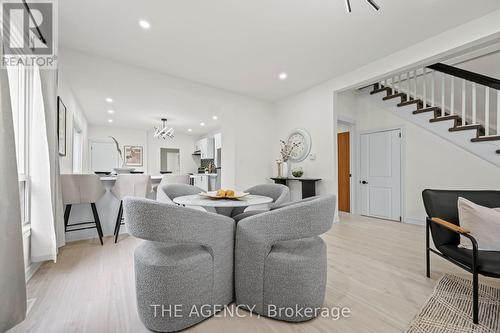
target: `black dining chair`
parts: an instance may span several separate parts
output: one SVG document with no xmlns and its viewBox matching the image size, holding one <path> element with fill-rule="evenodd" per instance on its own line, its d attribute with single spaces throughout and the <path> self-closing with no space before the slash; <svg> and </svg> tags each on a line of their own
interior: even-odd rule
<svg viewBox="0 0 500 333">
<path fill-rule="evenodd" d="M 460 226 L 458 210 L 458 198 L 462 197 L 482 206 L 493 208 L 500 207 L 500 191 L 436 190 L 423 190 L 423 199 L 426 211 L 428 216 L 426 220 L 426 275 L 430 278 L 430 253 L 434 253 L 471 273 L 473 277 L 473 324 L 478 324 L 479 320 L 478 316 L 479 312 L 478 275 L 496 278 L 500 278 L 500 252 L 479 250 L 476 239 L 471 235 L 469 231 Z M 470 239 L 473 246 L 472 250 L 460 248 L 460 236 Z M 431 235 L 436 249 L 430 248 L 430 237 Z"/>
</svg>

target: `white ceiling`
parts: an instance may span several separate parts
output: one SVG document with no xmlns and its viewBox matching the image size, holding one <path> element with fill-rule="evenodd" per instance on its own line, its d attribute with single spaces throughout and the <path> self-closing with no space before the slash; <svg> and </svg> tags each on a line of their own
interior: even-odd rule
<svg viewBox="0 0 500 333">
<path fill-rule="evenodd" d="M 163 117 L 168 118 L 168 124 L 174 127 L 176 134 L 200 136 L 220 128 L 220 124 L 224 119 L 224 111 L 228 103 L 232 102 L 229 94 L 184 80 L 171 77 L 152 71 L 69 50 L 64 49 L 59 52 L 60 66 L 63 83 L 69 84 L 89 123 L 95 125 L 140 129 L 152 129 L 160 124 Z M 112 105 L 105 101 L 110 96 L 113 100 Z M 106 112 L 110 109 L 116 111 L 112 116 Z M 211 116 L 218 116 L 219 120 L 213 120 Z M 108 123 L 108 119 L 114 119 L 112 124 Z M 204 127 L 199 126 L 201 122 L 206 123 Z M 187 132 L 190 127 L 193 131 Z"/>
<path fill-rule="evenodd" d="M 274 100 L 283 98 L 435 35 L 500 8 L 500 0 L 377 0 L 383 9 L 377 13 L 362 0 L 351 0 L 354 12 L 347 15 L 344 0 L 170 0 L 166 1 L 152 0 L 60 0 L 60 46 L 165 73 L 261 99 Z M 84 83 L 86 72 L 79 71 L 80 86 L 74 90 L 82 101 L 93 96 L 87 93 L 96 82 L 91 79 Z M 149 20 L 152 28 L 145 32 L 138 25 L 139 18 Z M 288 72 L 288 81 L 278 81 L 279 72 Z M 125 90 L 118 94 L 139 93 Z"/>
</svg>

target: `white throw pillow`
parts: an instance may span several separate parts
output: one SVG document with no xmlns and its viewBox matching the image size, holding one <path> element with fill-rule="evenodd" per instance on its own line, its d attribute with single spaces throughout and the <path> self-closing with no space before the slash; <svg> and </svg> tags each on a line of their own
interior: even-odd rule
<svg viewBox="0 0 500 333">
<path fill-rule="evenodd" d="M 466 230 L 470 231 L 470 235 L 474 237 L 477 241 L 479 250 L 490 251 L 500 251 L 500 208 L 493 209 L 478 205 L 464 198 L 459 197 L 458 202 L 458 207 L 460 226 Z M 470 249 L 472 249 L 472 243 L 468 238 L 461 236 L 460 247 Z"/>
</svg>

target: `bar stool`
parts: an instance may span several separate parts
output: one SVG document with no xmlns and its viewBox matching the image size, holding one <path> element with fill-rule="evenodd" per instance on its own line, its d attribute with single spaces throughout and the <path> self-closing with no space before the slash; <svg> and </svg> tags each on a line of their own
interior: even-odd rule
<svg viewBox="0 0 500 333">
<path fill-rule="evenodd" d="M 120 201 L 119 209 L 114 231 L 115 243 L 117 243 L 117 241 L 121 225 L 123 224 L 123 198 L 127 196 L 137 197 L 144 198 L 150 193 L 152 189 L 151 182 L 151 178 L 149 175 L 133 174 L 118 174 L 115 184 L 111 190 L 112 194 Z"/>
<path fill-rule="evenodd" d="M 92 174 L 63 174 L 61 177 L 61 186 L 63 203 L 66 205 L 64 215 L 65 232 L 70 232 L 96 228 L 100 241 L 101 245 L 103 245 L 103 233 L 99 217 L 95 203 L 104 195 L 105 191 L 100 180 L 99 176 Z M 81 222 L 69 224 L 69 220 L 72 206 L 76 204 L 90 204 L 92 210 L 94 221 L 86 222 Z M 89 226 L 89 224 L 94 224 L 93 226 Z M 76 226 L 76 228 L 72 228 L 70 227 Z"/>
</svg>

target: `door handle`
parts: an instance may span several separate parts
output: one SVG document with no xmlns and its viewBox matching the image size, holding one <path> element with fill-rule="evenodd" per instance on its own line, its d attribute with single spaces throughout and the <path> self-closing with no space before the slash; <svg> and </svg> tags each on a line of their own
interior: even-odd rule
<svg viewBox="0 0 500 333">
<path fill-rule="evenodd" d="M 368 182 L 364 180 L 360 182 L 360 183 L 364 185 L 368 184 Z"/>
</svg>

